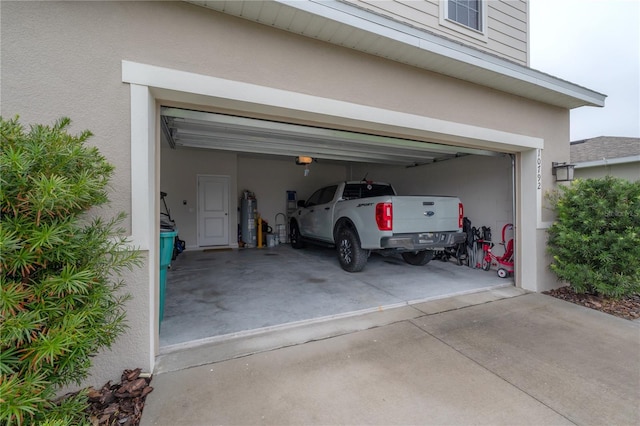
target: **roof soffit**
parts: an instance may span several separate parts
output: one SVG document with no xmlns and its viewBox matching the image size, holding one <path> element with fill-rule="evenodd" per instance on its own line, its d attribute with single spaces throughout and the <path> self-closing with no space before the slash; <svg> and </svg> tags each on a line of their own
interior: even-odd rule
<svg viewBox="0 0 640 426">
<path fill-rule="evenodd" d="M 224 13 L 334 44 L 421 68 L 529 99 L 564 108 L 571 109 L 583 106 L 604 106 L 605 95 L 544 73 L 397 21 L 336 0 L 308 1 L 274 0 L 256 2 L 239 0 L 221 1 L 193 0 L 189 2 Z"/>
</svg>

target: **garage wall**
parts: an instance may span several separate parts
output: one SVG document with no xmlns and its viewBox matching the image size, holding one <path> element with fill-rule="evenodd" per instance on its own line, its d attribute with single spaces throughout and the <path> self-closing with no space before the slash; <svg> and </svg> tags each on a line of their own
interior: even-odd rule
<svg viewBox="0 0 640 426">
<path fill-rule="evenodd" d="M 160 179 L 161 191 L 167 192 L 166 203 L 179 229 L 180 238 L 185 240 L 187 249 L 197 249 L 197 175 L 225 175 L 230 177 L 230 189 L 229 242 L 231 246 L 237 246 L 237 225 L 239 221 L 238 205 L 243 191 L 248 189 L 257 196 L 259 213 L 275 231 L 275 214 L 286 213 L 286 190 L 296 190 L 299 199 L 305 199 L 316 189 L 330 183 L 346 179 L 347 168 L 346 164 L 327 163 L 315 163 L 309 166 L 309 175 L 304 177 L 304 167 L 296 165 L 293 157 L 287 158 L 248 157 L 229 152 L 190 148 L 184 148 L 173 150 L 163 144 L 161 151 L 161 162 Z M 277 223 L 284 223 L 280 216 Z M 187 200 L 187 205 L 183 205 L 183 200 Z"/>
<path fill-rule="evenodd" d="M 258 210 L 260 214 L 269 224 L 275 233 L 275 214 L 280 213 L 286 213 L 286 190 L 296 190 L 298 199 L 306 199 L 317 189 L 328 184 L 346 179 L 347 169 L 346 164 L 327 163 L 317 162 L 309 165 L 309 176 L 304 176 L 304 166 L 295 165 L 294 157 L 278 159 L 256 158 L 238 156 L 238 189 L 237 198 L 239 199 L 243 190 L 247 189 L 255 193 L 258 203 Z M 278 223 L 283 223 L 282 217 L 278 217 Z"/>
<path fill-rule="evenodd" d="M 237 153 L 214 151 L 203 149 L 188 148 L 173 150 L 163 145 L 161 152 L 160 190 L 168 193 L 166 200 L 172 216 L 178 226 L 180 239 L 185 240 L 188 249 L 197 247 L 197 175 L 221 175 L 230 177 L 229 203 L 229 222 L 230 226 L 229 239 L 230 243 L 236 243 L 237 205 L 237 198 L 234 194 L 238 193 L 237 166 Z M 183 200 L 187 200 L 187 206 L 183 205 Z"/>
<path fill-rule="evenodd" d="M 464 213 L 475 227 L 487 226 L 491 227 L 494 241 L 500 242 L 502 226 L 513 222 L 511 160 L 509 156 L 491 157 L 489 156 L 467 156 L 411 168 L 374 165 L 362 165 L 356 164 L 352 166 L 353 177 L 363 176 L 368 172 L 368 178 L 391 183 L 400 195 L 447 195 L 459 197 L 464 205 Z M 502 246 L 496 246 L 495 254 L 503 254 Z"/>
</svg>

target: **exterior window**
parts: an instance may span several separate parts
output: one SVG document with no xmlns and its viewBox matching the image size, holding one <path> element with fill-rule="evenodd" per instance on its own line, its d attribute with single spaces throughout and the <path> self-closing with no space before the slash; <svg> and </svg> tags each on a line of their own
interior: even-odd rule
<svg viewBox="0 0 640 426">
<path fill-rule="evenodd" d="M 482 31 L 482 0 L 447 0 L 447 18 L 458 23 L 478 31 Z"/>
</svg>

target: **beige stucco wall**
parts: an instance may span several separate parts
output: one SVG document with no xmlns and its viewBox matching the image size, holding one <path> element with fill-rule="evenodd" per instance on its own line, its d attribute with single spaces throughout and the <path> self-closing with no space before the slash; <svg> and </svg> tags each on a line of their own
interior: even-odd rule
<svg viewBox="0 0 640 426">
<path fill-rule="evenodd" d="M 614 164 L 591 167 L 579 168 L 574 168 L 574 178 L 578 179 L 599 178 L 610 176 L 617 177 L 631 181 L 640 181 L 640 162 L 629 162 L 631 163 Z"/>
<path fill-rule="evenodd" d="M 569 116 L 567 111 L 439 75 L 235 18 L 182 2 L 4 2 L 1 7 L 1 54 L 2 78 L 0 115 L 7 116 L 20 114 L 24 123 L 50 122 L 63 115 L 74 119 L 74 130 L 89 129 L 96 135 L 91 140 L 117 168 L 113 182 L 111 212 L 122 211 L 131 213 L 131 169 L 140 166 L 130 162 L 130 85 L 122 83 L 122 60 L 128 60 L 371 106 L 542 138 L 545 142 L 542 172 L 543 190 L 552 187 L 550 161 L 568 161 Z M 115 354 L 102 356 L 89 384 L 100 385 L 107 379 L 116 379 L 123 368 L 150 368 L 155 349 L 149 347 L 150 322 L 149 285 L 146 265 L 130 277 L 128 289 L 134 296 L 129 317 L 131 329 L 117 346 Z M 545 249 L 534 240 L 524 244 L 537 244 L 538 254 Z M 542 220 L 549 220 L 550 215 L 545 213 Z"/>
<path fill-rule="evenodd" d="M 146 266 L 130 271 L 125 271 L 121 278 L 127 283 L 126 291 L 133 297 L 126 303 L 128 328 L 122 336 L 115 342 L 111 348 L 101 352 L 92 359 L 93 365 L 92 371 L 94 375 L 88 381 L 88 385 L 101 386 L 108 380 L 118 380 L 124 368 L 144 368 L 150 363 L 150 354 L 147 348 L 149 342 L 152 337 L 149 324 L 149 288 L 146 284 L 149 280 Z M 141 259 L 143 265 L 148 264 L 148 252 L 143 252 Z"/>
</svg>

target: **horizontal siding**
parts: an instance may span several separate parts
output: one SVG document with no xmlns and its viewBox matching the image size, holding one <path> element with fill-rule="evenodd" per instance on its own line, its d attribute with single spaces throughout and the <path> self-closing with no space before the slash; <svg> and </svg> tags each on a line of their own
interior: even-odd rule
<svg viewBox="0 0 640 426">
<path fill-rule="evenodd" d="M 522 52 L 526 51 L 526 43 L 520 41 L 516 41 L 511 37 L 505 34 L 495 31 L 494 30 L 491 34 L 490 40 L 494 42 L 500 43 L 502 45 L 507 46 L 517 51 Z"/>
<path fill-rule="evenodd" d="M 512 60 L 518 62 L 516 58 L 520 57 L 527 52 L 520 48 L 514 47 L 510 44 L 508 45 L 501 42 L 500 39 L 491 39 L 492 45 L 496 47 L 496 50 L 500 50 L 502 52 L 502 56 Z M 523 47 L 526 43 L 522 43 Z"/>
<path fill-rule="evenodd" d="M 497 53 L 508 58 L 527 65 L 527 59 L 528 44 L 527 33 L 527 7 L 526 3 L 518 0 L 502 0 L 500 1 L 490 1 L 488 11 L 489 31 L 488 35 L 492 49 Z"/>
<path fill-rule="evenodd" d="M 519 29 L 512 26 L 504 23 L 498 20 L 493 20 L 491 23 L 491 30 L 499 32 L 508 36 L 515 40 L 522 41 L 522 42 L 526 41 L 526 30 Z"/>
<path fill-rule="evenodd" d="M 484 3 L 488 6 L 487 15 L 488 25 L 487 42 L 466 35 L 449 28 L 440 25 L 440 8 L 438 0 L 390 0 L 386 1 L 366 0 L 345 0 L 359 7 L 393 19 L 446 37 L 525 65 L 527 64 L 527 0 L 489 0 Z"/>
<path fill-rule="evenodd" d="M 512 8 L 504 7 L 495 7 L 502 4 L 504 2 L 492 1 L 488 11 L 489 16 L 488 16 L 490 28 L 495 21 L 500 22 L 506 25 L 510 26 L 523 32 L 523 35 L 526 34 L 527 24 L 526 15 Z M 516 12 L 514 13 L 508 13 L 510 12 Z"/>
<path fill-rule="evenodd" d="M 417 1 L 402 1 L 392 0 L 388 1 L 352 0 L 347 1 L 360 7 L 414 26 L 425 29 L 438 25 L 439 15 L 439 8 L 438 4 L 423 0 Z"/>
<path fill-rule="evenodd" d="M 520 12 L 520 15 L 516 15 L 524 18 L 527 14 L 527 2 L 520 0 L 490 0 L 490 4 L 494 5 L 497 8 L 503 10 L 503 8 L 510 8 L 519 12 Z M 496 5 L 492 4 L 496 2 Z"/>
</svg>

